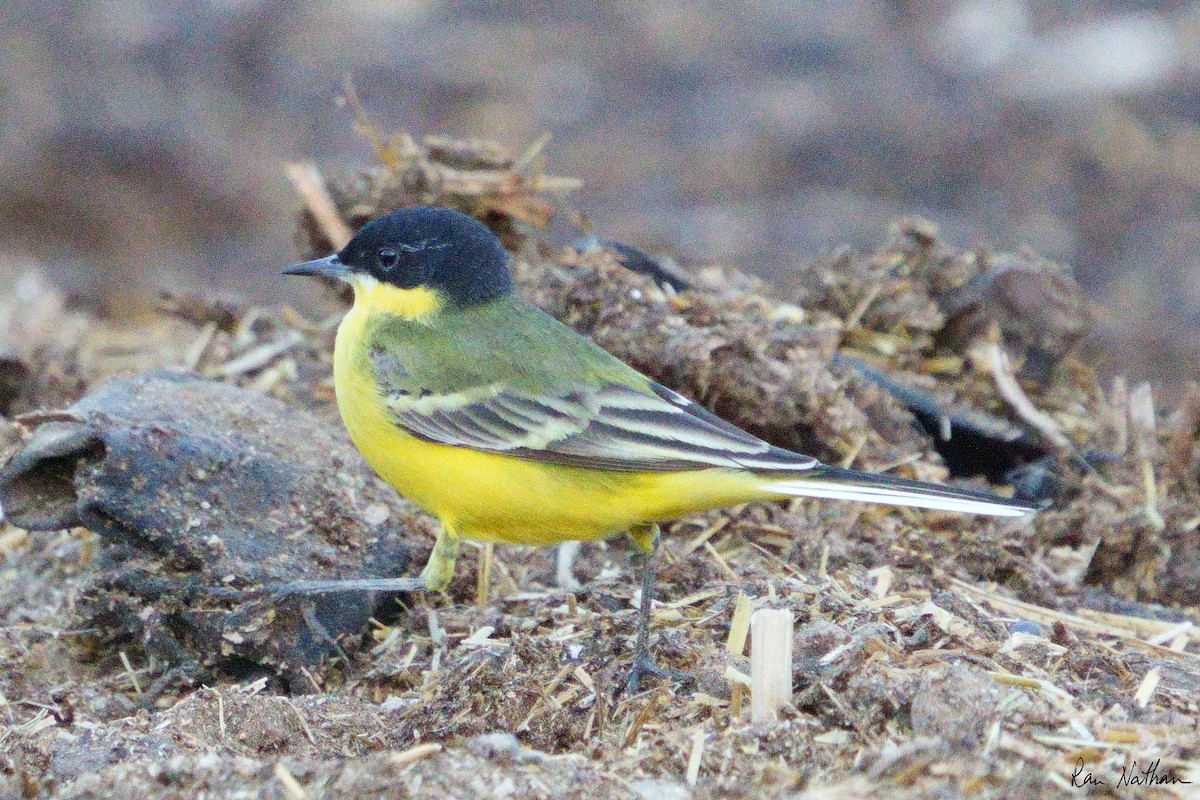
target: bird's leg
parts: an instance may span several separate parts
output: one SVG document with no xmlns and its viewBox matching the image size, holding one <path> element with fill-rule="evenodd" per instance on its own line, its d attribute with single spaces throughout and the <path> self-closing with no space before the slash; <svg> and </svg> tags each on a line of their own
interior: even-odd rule
<svg viewBox="0 0 1200 800">
<path fill-rule="evenodd" d="M 649 634 L 655 579 L 653 558 L 660 532 L 656 523 L 643 523 L 631 529 L 628 534 L 640 551 L 633 556 L 632 562 L 640 572 L 641 582 L 641 594 L 634 656 L 625 681 L 626 690 L 631 693 L 637 692 L 642 676 L 679 679 L 687 677 L 681 673 L 659 667 L 654 662 L 649 652 Z"/>
<path fill-rule="evenodd" d="M 428 561 L 420 575 L 426 589 L 430 591 L 441 591 L 447 588 L 453 577 L 456 560 L 459 550 L 460 538 L 443 524 L 440 530 Z"/>
</svg>

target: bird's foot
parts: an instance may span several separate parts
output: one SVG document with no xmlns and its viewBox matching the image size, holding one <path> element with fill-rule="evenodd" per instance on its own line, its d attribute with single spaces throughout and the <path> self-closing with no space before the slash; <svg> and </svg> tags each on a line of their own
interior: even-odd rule
<svg viewBox="0 0 1200 800">
<path fill-rule="evenodd" d="M 439 533 L 432 552 L 426 565 L 420 575 L 420 579 L 428 591 L 437 592 L 443 591 L 449 586 L 454 574 L 455 565 L 459 549 L 459 537 L 443 526 Z"/>
<path fill-rule="evenodd" d="M 628 694 L 633 694 L 638 691 L 643 677 L 659 678 L 682 682 L 690 678 L 689 674 L 682 671 L 661 667 L 655 664 L 648 652 L 640 652 L 635 655 L 625 678 L 625 689 Z"/>
</svg>

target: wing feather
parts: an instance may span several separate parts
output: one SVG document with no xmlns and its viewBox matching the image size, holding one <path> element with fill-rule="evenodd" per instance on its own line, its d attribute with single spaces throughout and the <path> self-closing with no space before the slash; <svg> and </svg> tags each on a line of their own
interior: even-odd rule
<svg viewBox="0 0 1200 800">
<path fill-rule="evenodd" d="M 375 378 L 397 424 L 413 435 L 430 441 L 552 463 L 622 471 L 672 471 L 718 467 L 777 472 L 805 471 L 819 464 L 815 459 L 774 447 L 722 419 L 679 394 L 651 382 L 646 390 L 619 383 L 534 395 L 493 384 L 438 395 L 414 384 L 409 373 L 396 369 L 395 359 L 382 353 L 371 358 Z"/>
</svg>

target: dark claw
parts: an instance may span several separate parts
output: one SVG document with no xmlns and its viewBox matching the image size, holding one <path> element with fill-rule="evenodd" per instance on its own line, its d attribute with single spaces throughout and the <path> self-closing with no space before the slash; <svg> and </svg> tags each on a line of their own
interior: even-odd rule
<svg viewBox="0 0 1200 800">
<path fill-rule="evenodd" d="M 656 664 L 647 652 L 636 653 L 625 678 L 625 690 L 629 695 L 638 692 L 642 677 L 649 677 L 666 679 L 678 682 L 688 681 L 691 677 L 689 673 L 682 671 L 661 667 Z"/>
</svg>

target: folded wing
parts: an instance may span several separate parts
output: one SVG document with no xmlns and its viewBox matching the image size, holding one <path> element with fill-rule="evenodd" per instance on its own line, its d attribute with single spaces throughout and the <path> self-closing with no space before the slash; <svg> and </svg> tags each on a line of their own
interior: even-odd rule
<svg viewBox="0 0 1200 800">
<path fill-rule="evenodd" d="M 396 423 L 413 435 L 429 441 L 560 464 L 623 471 L 674 471 L 716 467 L 775 472 L 801 472 L 819 465 L 815 459 L 775 447 L 730 424 L 684 397 L 658 384 L 648 383 L 645 390 L 615 382 L 557 393 L 531 394 L 493 384 L 440 394 L 412 386 L 386 358 L 373 359 L 375 377 Z"/>
</svg>

